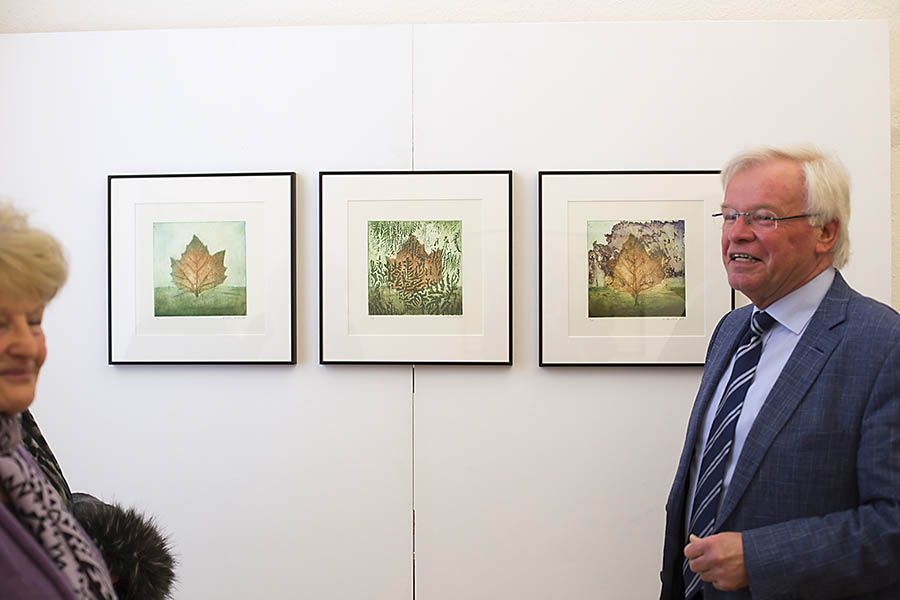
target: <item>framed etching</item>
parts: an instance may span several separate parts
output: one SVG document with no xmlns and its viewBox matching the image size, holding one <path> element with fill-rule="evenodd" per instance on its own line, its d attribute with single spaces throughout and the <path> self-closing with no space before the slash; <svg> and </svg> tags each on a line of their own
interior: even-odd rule
<svg viewBox="0 0 900 600">
<path fill-rule="evenodd" d="M 263 173 L 116 175 L 108 176 L 108 222 L 109 364 L 198 364 L 243 363 L 296 364 L 295 323 L 296 292 L 295 263 L 295 173 Z"/>
<path fill-rule="evenodd" d="M 320 364 L 512 364 L 511 296 L 512 282 L 512 171 L 424 171 L 416 172 L 320 172 Z"/>
<path fill-rule="evenodd" d="M 606 172 L 539 172 L 540 245 L 539 250 L 539 365 L 544 366 L 624 365 L 702 365 L 714 325 L 732 306 L 730 290 L 720 258 L 719 229 L 711 215 L 719 209 L 722 194 L 717 171 L 614 171 Z"/>
</svg>

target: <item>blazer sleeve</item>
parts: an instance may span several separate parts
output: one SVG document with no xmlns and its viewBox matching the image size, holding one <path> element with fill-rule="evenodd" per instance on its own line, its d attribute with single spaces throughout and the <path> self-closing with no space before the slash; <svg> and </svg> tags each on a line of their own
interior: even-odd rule
<svg viewBox="0 0 900 600">
<path fill-rule="evenodd" d="M 744 560 L 753 597 L 757 599 L 802 597 L 824 600 L 868 593 L 900 583 L 900 327 L 892 327 L 893 343 L 870 352 L 872 358 L 883 357 L 861 419 L 859 443 L 856 461 L 859 505 L 851 509 L 818 516 L 798 519 L 743 531 Z"/>
</svg>

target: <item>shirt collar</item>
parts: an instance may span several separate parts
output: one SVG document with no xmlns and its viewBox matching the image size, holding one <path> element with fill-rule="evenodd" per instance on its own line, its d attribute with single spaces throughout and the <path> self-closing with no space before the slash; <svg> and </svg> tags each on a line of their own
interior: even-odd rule
<svg viewBox="0 0 900 600">
<path fill-rule="evenodd" d="M 803 331 L 832 285 L 836 272 L 833 267 L 829 267 L 810 281 L 773 303 L 764 310 L 778 322 L 796 335 L 800 335 Z M 754 313 L 758 311 L 754 306 Z"/>
</svg>

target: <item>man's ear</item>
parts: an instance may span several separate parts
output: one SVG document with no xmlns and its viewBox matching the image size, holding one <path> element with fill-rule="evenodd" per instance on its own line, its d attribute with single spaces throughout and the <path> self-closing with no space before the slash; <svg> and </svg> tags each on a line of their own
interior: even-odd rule
<svg viewBox="0 0 900 600">
<path fill-rule="evenodd" d="M 832 251 L 836 243 L 840 225 L 839 221 L 835 219 L 822 225 L 818 228 L 816 250 L 819 254 L 825 254 Z"/>
</svg>

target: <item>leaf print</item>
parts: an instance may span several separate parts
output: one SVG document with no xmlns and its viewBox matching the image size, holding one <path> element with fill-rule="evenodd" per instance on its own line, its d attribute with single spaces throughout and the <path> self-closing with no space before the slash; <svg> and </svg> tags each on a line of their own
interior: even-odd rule
<svg viewBox="0 0 900 600">
<path fill-rule="evenodd" d="M 177 287 L 198 297 L 202 292 L 215 288 L 226 280 L 224 261 L 225 251 L 224 249 L 211 256 L 207 248 L 195 234 L 179 260 L 171 257 L 172 277 L 173 281 Z"/>
</svg>

